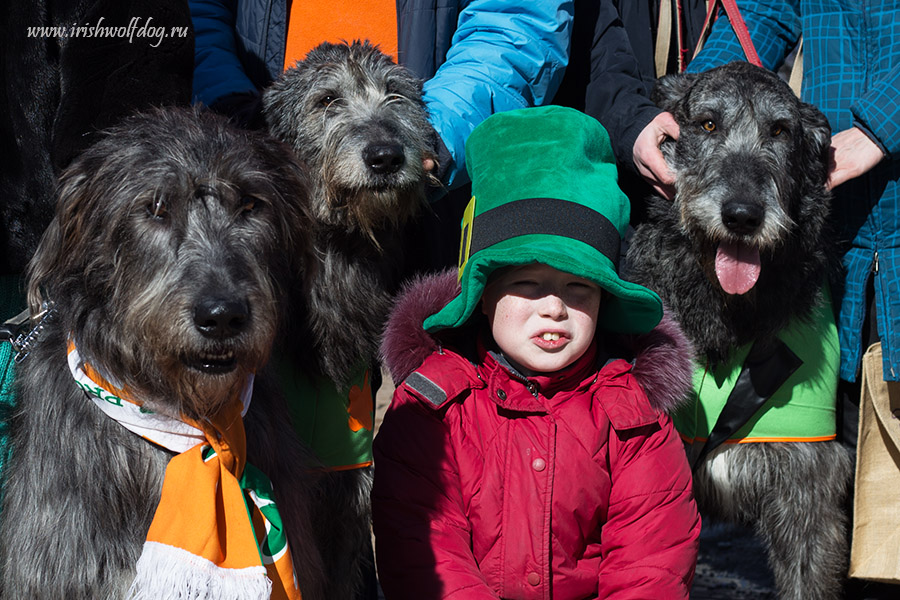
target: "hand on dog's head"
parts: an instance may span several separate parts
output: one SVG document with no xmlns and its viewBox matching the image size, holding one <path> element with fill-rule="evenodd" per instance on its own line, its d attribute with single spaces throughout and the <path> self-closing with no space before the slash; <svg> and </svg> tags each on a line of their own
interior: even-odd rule
<svg viewBox="0 0 900 600">
<path fill-rule="evenodd" d="M 681 128 L 702 126 L 701 120 L 708 118 L 708 114 L 697 112 L 695 104 L 691 102 L 692 95 L 711 97 L 718 95 L 717 87 L 729 94 L 738 95 L 745 94 L 757 87 L 763 87 L 777 93 L 781 104 L 793 104 L 797 109 L 797 122 L 802 130 L 791 133 L 805 164 L 828 164 L 831 130 L 826 116 L 814 106 L 798 100 L 788 84 L 776 74 L 771 71 L 743 61 L 737 61 L 700 73 L 684 73 L 667 75 L 659 79 L 650 97 L 659 107 L 672 114 Z M 824 186 L 828 174 L 817 169 L 803 170 L 809 186 Z M 662 146 L 667 159 L 673 152 L 674 140 L 667 140 Z"/>
</svg>

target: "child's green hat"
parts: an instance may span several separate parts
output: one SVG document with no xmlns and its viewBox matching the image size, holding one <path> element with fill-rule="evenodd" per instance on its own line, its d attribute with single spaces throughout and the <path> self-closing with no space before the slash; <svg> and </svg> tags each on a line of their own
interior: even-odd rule
<svg viewBox="0 0 900 600">
<path fill-rule="evenodd" d="M 554 106 L 509 111 L 492 115 L 472 131 L 466 144 L 466 162 L 472 183 L 473 197 L 463 216 L 459 264 L 461 292 L 441 310 L 424 321 L 424 328 L 429 331 L 459 327 L 467 321 L 477 307 L 490 274 L 500 267 L 538 262 L 592 281 L 608 292 L 601 303 L 598 328 L 621 333 L 645 333 L 657 325 L 663 315 L 660 297 L 645 287 L 618 278 L 617 270 L 620 243 L 629 219 L 629 200 L 617 185 L 617 171 L 607 132 L 596 120 L 576 110 Z"/>
</svg>

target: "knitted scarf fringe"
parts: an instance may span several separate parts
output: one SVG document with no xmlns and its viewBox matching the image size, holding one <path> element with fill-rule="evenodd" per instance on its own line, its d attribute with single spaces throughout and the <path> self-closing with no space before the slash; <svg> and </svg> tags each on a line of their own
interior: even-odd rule
<svg viewBox="0 0 900 600">
<path fill-rule="evenodd" d="M 271 597 L 272 585 L 263 566 L 256 566 L 239 569 L 222 568 L 207 560 L 179 548 L 155 542 L 146 541 L 136 567 L 136 576 L 126 596 L 126 600 L 267 600 Z"/>
</svg>

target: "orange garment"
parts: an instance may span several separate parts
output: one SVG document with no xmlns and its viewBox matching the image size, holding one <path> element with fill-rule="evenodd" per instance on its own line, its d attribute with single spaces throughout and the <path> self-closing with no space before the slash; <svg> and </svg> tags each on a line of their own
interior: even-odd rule
<svg viewBox="0 0 900 600">
<path fill-rule="evenodd" d="M 351 42 L 356 39 L 368 40 L 377 45 L 385 53 L 396 59 L 398 50 L 397 19 L 395 0 L 336 0 L 321 2 L 310 0 L 294 0 L 290 8 L 284 67 L 289 69 L 297 60 L 302 60 L 311 49 L 325 41 L 336 43 L 343 41 Z"/>
</svg>

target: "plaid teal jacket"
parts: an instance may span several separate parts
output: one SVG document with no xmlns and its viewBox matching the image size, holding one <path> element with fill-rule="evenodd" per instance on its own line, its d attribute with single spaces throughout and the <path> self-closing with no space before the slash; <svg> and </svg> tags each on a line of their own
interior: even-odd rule
<svg viewBox="0 0 900 600">
<path fill-rule="evenodd" d="M 840 231 L 846 277 L 838 324 L 841 350 L 841 379 L 856 381 L 863 351 L 861 330 L 866 313 L 866 285 L 873 278 L 878 321 L 877 325 L 884 349 L 885 380 L 900 380 L 900 2 L 891 0 L 738 0 L 738 4 L 760 58 L 766 68 L 777 69 L 798 41 L 802 31 L 804 50 L 803 100 L 815 105 L 827 116 L 834 133 L 857 125 L 886 152 L 886 159 L 868 173 L 836 188 L 833 208 Z M 701 53 L 690 63 L 689 71 L 698 72 L 745 57 L 724 12 L 714 25 L 713 30 Z"/>
</svg>

